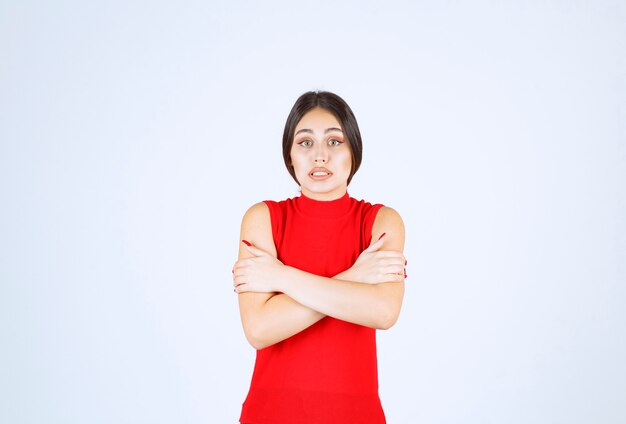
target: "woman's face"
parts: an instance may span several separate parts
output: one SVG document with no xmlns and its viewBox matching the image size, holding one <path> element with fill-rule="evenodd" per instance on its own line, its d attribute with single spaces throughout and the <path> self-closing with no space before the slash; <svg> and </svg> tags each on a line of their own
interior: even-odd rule
<svg viewBox="0 0 626 424">
<path fill-rule="evenodd" d="M 334 200 L 344 195 L 347 189 L 347 181 L 351 171 L 352 161 L 351 147 L 345 137 L 340 123 L 333 114 L 322 108 L 315 108 L 306 113 L 297 124 L 291 151 L 291 158 L 296 177 L 300 184 L 302 193 L 306 196 L 318 200 Z"/>
</svg>

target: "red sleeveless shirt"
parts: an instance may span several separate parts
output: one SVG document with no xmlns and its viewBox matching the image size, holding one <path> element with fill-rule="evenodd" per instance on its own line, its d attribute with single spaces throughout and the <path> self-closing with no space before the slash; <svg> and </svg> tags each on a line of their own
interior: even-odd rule
<svg viewBox="0 0 626 424">
<path fill-rule="evenodd" d="M 255 424 L 318 424 L 348 423 L 381 424 L 386 422 L 378 394 L 376 343 L 376 330 L 330 317 L 325 317 L 305 330 L 285 340 L 258 351 L 249 393 L 243 405 L 240 422 Z M 331 277 L 351 267 L 361 253 L 371 242 L 373 222 L 378 211 L 383 205 L 357 201 L 346 193 L 342 198 L 331 201 L 318 201 L 302 195 L 279 202 L 266 201 L 270 213 L 273 236 L 279 260 L 285 264 L 316 275 Z"/>
</svg>

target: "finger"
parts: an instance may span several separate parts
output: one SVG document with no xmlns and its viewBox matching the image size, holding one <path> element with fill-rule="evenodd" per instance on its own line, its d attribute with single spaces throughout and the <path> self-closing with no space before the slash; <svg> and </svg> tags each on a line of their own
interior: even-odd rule
<svg viewBox="0 0 626 424">
<path fill-rule="evenodd" d="M 232 271 L 233 277 L 237 275 L 240 275 L 243 269 L 244 269 L 248 266 L 242 261 L 238 261 L 237 264 L 233 267 Z"/>
<path fill-rule="evenodd" d="M 233 267 L 233 271 L 236 273 L 238 269 L 241 269 L 246 267 L 250 265 L 250 262 L 252 258 L 248 257 L 237 260 L 237 261 Z"/>
<path fill-rule="evenodd" d="M 246 250 L 253 254 L 255 256 L 265 256 L 269 255 L 269 253 L 253 245 L 245 240 L 242 240 L 242 243 L 244 243 Z"/>
<path fill-rule="evenodd" d="M 384 243 L 384 237 L 382 237 L 386 234 L 383 234 L 377 241 L 371 244 L 368 248 L 363 251 L 368 253 L 376 251 L 381 248 Z"/>
<path fill-rule="evenodd" d="M 393 266 L 388 266 L 384 268 L 383 269 L 385 274 L 404 274 L 404 267 L 401 265 L 391 265 Z"/>
<path fill-rule="evenodd" d="M 238 286 L 242 284 L 245 284 L 247 279 L 248 279 L 246 275 L 241 272 L 235 272 L 235 274 L 233 274 L 233 286 Z"/>
<path fill-rule="evenodd" d="M 234 273 L 237 273 L 238 269 L 240 271 L 247 268 L 253 264 L 253 262 L 254 258 L 251 257 L 243 259 L 240 259 L 233 268 Z"/>
<path fill-rule="evenodd" d="M 241 284 L 243 283 L 239 280 L 239 278 L 237 277 L 233 277 L 233 286 L 236 287 Z"/>
<path fill-rule="evenodd" d="M 376 258 L 376 260 L 372 262 L 372 267 L 376 267 L 383 270 L 392 269 L 401 269 L 405 266 L 403 261 L 397 258 Z"/>
<path fill-rule="evenodd" d="M 381 257 L 389 258 L 394 257 L 400 257 L 401 255 L 401 253 L 397 251 L 391 250 L 379 250 L 377 253 L 378 256 Z"/>
<path fill-rule="evenodd" d="M 386 265 L 400 265 L 404 266 L 405 265 L 404 258 L 400 256 L 394 255 L 387 255 L 385 251 L 384 253 L 380 251 L 375 254 L 379 255 L 377 259 L 381 264 Z"/>
<path fill-rule="evenodd" d="M 394 258 L 399 260 L 403 263 L 404 263 L 406 259 L 402 253 L 398 251 L 390 250 L 379 250 L 377 253 L 378 256 L 382 258 Z"/>
<path fill-rule="evenodd" d="M 404 281 L 403 274 L 395 273 L 388 273 L 390 274 L 385 274 L 382 278 L 384 282 L 400 282 Z"/>
<path fill-rule="evenodd" d="M 235 288 L 239 287 L 243 285 L 245 285 L 249 284 L 245 281 L 241 277 L 239 278 L 234 279 L 233 284 L 233 285 Z"/>
</svg>

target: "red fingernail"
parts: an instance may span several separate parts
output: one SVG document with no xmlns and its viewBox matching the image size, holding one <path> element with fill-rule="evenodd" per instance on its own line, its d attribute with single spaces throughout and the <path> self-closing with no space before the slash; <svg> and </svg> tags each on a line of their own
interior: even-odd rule
<svg viewBox="0 0 626 424">
<path fill-rule="evenodd" d="M 252 244 L 246 240 L 242 240 L 242 242 L 248 246 L 251 246 Z"/>
<path fill-rule="evenodd" d="M 379 238 L 378 240 L 382 239 L 382 236 L 383 238 L 386 234 L 387 233 L 383 233 Z"/>
</svg>

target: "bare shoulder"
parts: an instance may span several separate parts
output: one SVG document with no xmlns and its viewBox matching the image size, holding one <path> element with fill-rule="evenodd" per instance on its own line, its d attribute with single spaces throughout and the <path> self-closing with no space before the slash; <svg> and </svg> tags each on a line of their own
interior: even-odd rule
<svg viewBox="0 0 626 424">
<path fill-rule="evenodd" d="M 388 206 L 384 206 L 379 209 L 376 220 L 380 220 L 388 222 L 393 222 L 403 223 L 402 219 L 400 215 L 396 210 Z"/>
<path fill-rule="evenodd" d="M 386 241 L 384 245 L 385 249 L 403 250 L 404 244 L 405 232 L 404 223 L 399 213 L 391 207 L 383 206 L 378 212 L 375 219 L 372 230 L 372 234 L 373 240 L 377 240 L 384 232 L 386 235 Z"/>
<path fill-rule="evenodd" d="M 402 218 L 398 212 L 394 209 L 390 207 L 385 206 L 381 207 L 376 216 L 374 223 L 374 230 L 378 226 L 392 227 L 392 229 L 400 229 L 404 232 L 404 224 Z"/>
<path fill-rule="evenodd" d="M 268 205 L 264 202 L 258 202 L 249 207 L 245 213 L 243 218 L 243 222 L 246 223 L 250 222 L 251 223 L 258 221 L 269 220 L 270 218 Z"/>
</svg>

